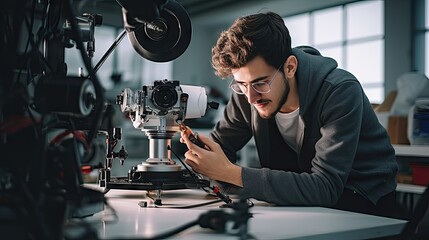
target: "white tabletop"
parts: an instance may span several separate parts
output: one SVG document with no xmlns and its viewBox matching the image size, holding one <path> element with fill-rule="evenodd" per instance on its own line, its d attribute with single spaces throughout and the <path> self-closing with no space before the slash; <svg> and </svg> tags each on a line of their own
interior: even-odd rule
<svg viewBox="0 0 429 240">
<path fill-rule="evenodd" d="M 359 239 L 380 237 L 399 234 L 406 221 L 361 214 L 318 207 L 278 207 L 262 202 L 255 201 L 255 206 L 249 209 L 253 216 L 249 221 L 248 232 L 257 239 Z M 216 203 L 208 206 L 189 209 L 176 209 L 168 207 L 184 206 L 211 201 L 216 198 L 207 195 L 203 190 L 180 190 L 164 191 L 162 195 L 163 207 L 157 208 L 153 205 L 153 201 L 145 196 L 146 191 L 120 190 L 111 190 L 107 193 L 108 203 L 117 211 L 118 221 L 109 224 L 112 215 L 108 209 L 89 218 L 97 229 L 100 238 L 130 238 L 143 237 L 148 238 L 174 229 L 196 219 L 202 214 L 210 210 L 222 210 L 218 207 L 223 203 Z M 168 239 L 238 239 L 238 236 L 216 233 L 209 229 L 204 229 L 197 225 L 188 229 Z M 145 200 L 149 207 L 140 207 L 138 203 Z"/>
</svg>

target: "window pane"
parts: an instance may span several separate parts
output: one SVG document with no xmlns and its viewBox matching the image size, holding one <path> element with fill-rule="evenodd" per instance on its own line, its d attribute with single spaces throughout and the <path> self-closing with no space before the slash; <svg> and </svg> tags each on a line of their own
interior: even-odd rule
<svg viewBox="0 0 429 240">
<path fill-rule="evenodd" d="M 425 75 L 428 76 L 429 76 L 429 32 L 426 32 L 425 35 Z"/>
<path fill-rule="evenodd" d="M 425 25 L 428 30 L 429 26 L 429 15 L 428 17 L 429 13 L 429 0 L 426 0 L 425 3 L 425 10 L 426 8 L 425 13 L 426 11 L 425 18 L 426 18 L 425 23 L 426 23 Z"/>
<path fill-rule="evenodd" d="M 374 41 L 356 44 L 352 44 L 348 45 L 346 49 L 347 53 L 347 64 L 346 69 L 356 76 L 361 83 L 365 90 L 365 86 L 372 87 L 382 85 L 384 81 L 384 42 L 385 41 L 381 40 Z M 373 96 L 372 99 L 378 99 L 378 97 Z M 368 53 L 372 53 L 369 57 Z M 385 97 L 380 95 L 379 97 Z"/>
<path fill-rule="evenodd" d="M 384 98 L 384 87 L 376 87 L 372 88 L 364 88 L 364 91 L 368 98 L 371 103 L 377 103 L 379 104 L 383 102 Z"/>
<path fill-rule="evenodd" d="M 382 1 L 365 1 L 363 2 L 359 2 L 347 5 L 346 7 L 347 19 L 347 40 L 371 36 L 380 35 L 384 33 L 383 26 L 384 28 L 384 7 Z"/>
<path fill-rule="evenodd" d="M 343 48 L 342 46 L 338 46 L 336 47 L 327 48 L 319 49 L 319 50 L 323 56 L 331 57 L 337 61 L 339 69 L 340 68 L 344 68 L 343 61 Z"/>
<path fill-rule="evenodd" d="M 337 42 L 342 42 L 342 29 L 343 25 L 342 16 L 342 7 L 336 7 L 314 12 L 314 41 L 315 45 Z"/>
<path fill-rule="evenodd" d="M 292 47 L 294 47 L 304 45 L 311 45 L 309 38 L 309 33 L 310 15 L 308 14 L 302 14 L 291 17 L 288 17 L 284 19 L 285 23 L 289 30 L 292 41 Z"/>
</svg>

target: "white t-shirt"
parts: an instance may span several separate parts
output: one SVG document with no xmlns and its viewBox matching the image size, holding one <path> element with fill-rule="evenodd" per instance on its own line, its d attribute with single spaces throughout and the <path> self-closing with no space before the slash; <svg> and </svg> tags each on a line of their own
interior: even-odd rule
<svg viewBox="0 0 429 240">
<path fill-rule="evenodd" d="M 288 113 L 277 113 L 275 117 L 276 122 L 282 136 L 286 143 L 296 152 L 298 147 L 299 142 L 299 138 L 297 135 L 299 120 L 299 108 L 298 108 L 292 112 Z"/>
</svg>

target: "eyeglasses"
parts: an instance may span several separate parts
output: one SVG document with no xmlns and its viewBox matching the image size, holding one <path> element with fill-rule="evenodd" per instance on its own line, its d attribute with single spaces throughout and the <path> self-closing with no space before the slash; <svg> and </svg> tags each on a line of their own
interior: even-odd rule
<svg viewBox="0 0 429 240">
<path fill-rule="evenodd" d="M 276 76 L 283 64 L 277 69 L 277 70 L 273 77 L 272 77 L 270 81 L 266 82 L 260 82 L 262 81 L 254 82 L 251 84 L 252 88 L 257 92 L 263 94 L 267 93 L 271 91 L 271 85 Z M 248 84 L 241 83 L 237 83 L 234 79 L 232 79 L 229 86 L 235 93 L 242 95 L 247 93 L 247 89 Z"/>
</svg>

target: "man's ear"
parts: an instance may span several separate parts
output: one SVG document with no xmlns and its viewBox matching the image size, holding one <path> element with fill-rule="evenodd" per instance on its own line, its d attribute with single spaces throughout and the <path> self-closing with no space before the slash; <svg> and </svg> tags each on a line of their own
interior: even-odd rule
<svg viewBox="0 0 429 240">
<path fill-rule="evenodd" d="M 298 66 L 298 61 L 295 55 L 290 55 L 285 62 L 284 67 L 284 69 L 283 69 L 286 76 L 289 78 L 294 76 Z"/>
</svg>

